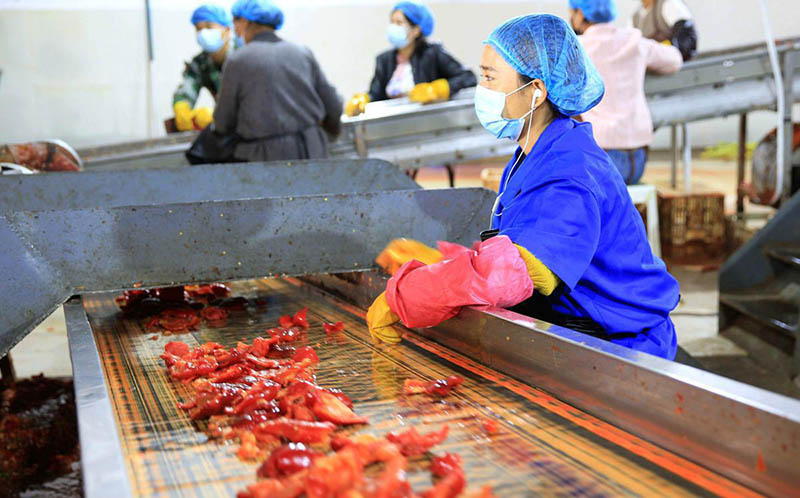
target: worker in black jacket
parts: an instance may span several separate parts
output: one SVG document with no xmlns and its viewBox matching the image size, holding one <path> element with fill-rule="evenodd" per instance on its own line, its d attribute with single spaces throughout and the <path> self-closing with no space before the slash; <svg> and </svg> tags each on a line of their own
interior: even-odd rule
<svg viewBox="0 0 800 498">
<path fill-rule="evenodd" d="M 411 101 L 423 103 L 445 100 L 463 88 L 476 86 L 477 81 L 473 72 L 450 55 L 440 44 L 427 41 L 426 37 L 432 35 L 434 24 L 434 18 L 429 8 L 418 1 L 402 1 L 395 5 L 392 11 L 387 34 L 388 39 L 394 48 L 380 54 L 376 60 L 376 68 L 368 93 L 357 94 L 346 105 L 346 115 L 353 116 L 362 113 L 368 102 L 408 96 Z"/>
</svg>

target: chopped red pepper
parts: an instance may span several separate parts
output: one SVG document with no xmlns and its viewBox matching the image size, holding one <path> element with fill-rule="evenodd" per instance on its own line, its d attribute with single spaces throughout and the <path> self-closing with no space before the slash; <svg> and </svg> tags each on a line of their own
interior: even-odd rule
<svg viewBox="0 0 800 498">
<path fill-rule="evenodd" d="M 483 422 L 483 428 L 487 433 L 492 434 L 498 432 L 499 428 L 499 422 L 494 419 L 485 419 Z"/>
<path fill-rule="evenodd" d="M 165 345 L 165 352 L 179 357 L 183 357 L 189 354 L 191 350 L 189 346 L 183 342 L 179 342 L 171 341 Z"/>
<path fill-rule="evenodd" d="M 220 321 L 226 319 L 228 316 L 228 311 L 222 308 L 214 306 L 207 306 L 206 308 L 202 309 L 201 314 L 202 318 L 208 321 Z"/>
<path fill-rule="evenodd" d="M 291 358 L 293 361 L 300 362 L 306 359 L 310 360 L 312 364 L 318 364 L 320 360 L 313 348 L 309 346 L 305 346 L 296 350 L 295 354 Z"/>
<path fill-rule="evenodd" d="M 287 329 L 291 328 L 294 324 L 294 323 L 293 319 L 291 315 L 284 315 L 279 318 L 279 324 L 282 328 Z"/>
<path fill-rule="evenodd" d="M 254 427 L 253 431 L 257 436 L 260 433 L 272 435 L 281 437 L 293 442 L 312 443 L 318 443 L 326 441 L 331 433 L 336 427 L 333 423 L 327 422 L 312 422 L 292 420 L 287 418 L 280 418 L 262 423 Z"/>
<path fill-rule="evenodd" d="M 449 427 L 445 424 L 439 431 L 421 434 L 413 427 L 402 433 L 390 433 L 386 435 L 386 439 L 399 446 L 403 455 L 411 457 L 421 455 L 428 451 L 429 449 L 445 440 L 449 431 Z"/>
<path fill-rule="evenodd" d="M 459 467 L 448 474 L 442 479 L 435 484 L 433 488 L 422 493 L 421 498 L 455 498 L 462 492 L 466 485 L 466 479 L 463 470 Z"/>
<path fill-rule="evenodd" d="M 463 381 L 462 377 L 456 375 L 452 375 L 444 379 L 439 379 L 431 382 L 427 382 L 415 379 L 406 379 L 404 382 L 404 393 L 407 395 L 420 394 L 424 393 L 433 394 L 443 397 L 449 394 L 451 390 L 460 385 Z"/>
<path fill-rule="evenodd" d="M 450 453 L 443 454 L 445 455 L 433 457 L 431 464 L 431 472 L 438 477 L 442 477 L 450 473 L 456 469 L 460 469 L 462 466 L 462 459 L 458 454 Z"/>
<path fill-rule="evenodd" d="M 323 328 L 327 336 L 328 335 L 335 334 L 343 332 L 344 328 L 344 323 L 340 321 L 334 324 L 330 323 L 323 323 Z"/>
<path fill-rule="evenodd" d="M 306 307 L 301 310 L 295 313 L 293 317 L 293 321 L 296 326 L 306 329 L 310 326 L 307 320 L 307 314 L 308 308 Z"/>
<path fill-rule="evenodd" d="M 434 381 L 431 385 L 428 386 L 427 392 L 430 394 L 435 394 L 442 397 L 448 395 L 453 388 L 459 386 L 463 382 L 463 378 L 455 375 L 447 376 L 447 379 L 442 380 L 442 379 Z"/>
<path fill-rule="evenodd" d="M 312 407 L 312 411 L 320 420 L 332 422 L 341 425 L 361 424 L 368 423 L 368 418 L 356 415 L 345 403 L 332 393 L 322 390 L 318 390 L 315 395 L 316 399 Z"/>
<path fill-rule="evenodd" d="M 257 471 L 258 476 L 264 478 L 276 478 L 283 477 L 294 474 L 299 471 L 310 467 L 314 460 L 325 455 L 320 452 L 311 450 L 301 443 L 289 443 L 273 450 L 268 458 Z"/>
</svg>

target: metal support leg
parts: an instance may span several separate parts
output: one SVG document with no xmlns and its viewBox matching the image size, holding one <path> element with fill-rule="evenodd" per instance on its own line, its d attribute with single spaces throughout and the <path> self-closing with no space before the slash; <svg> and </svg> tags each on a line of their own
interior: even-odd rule
<svg viewBox="0 0 800 498">
<path fill-rule="evenodd" d="M 671 142 L 670 140 L 671 148 L 671 188 L 676 190 L 677 186 L 678 149 L 677 132 L 677 125 L 673 124 L 671 127 Z"/>
<path fill-rule="evenodd" d="M 794 74 L 800 62 L 795 52 L 789 51 L 784 56 L 784 68 L 783 73 L 785 102 L 783 119 L 784 125 L 784 150 L 777 153 L 783 154 L 784 163 L 784 168 L 782 201 L 786 203 L 791 195 L 792 169 L 793 132 L 792 117 L 792 103 L 794 102 L 793 89 Z"/>
<path fill-rule="evenodd" d="M 13 364 L 10 354 L 6 354 L 4 357 L 0 358 L 0 375 L 3 383 L 7 383 L 14 382 L 16 378 L 15 370 Z"/>
<path fill-rule="evenodd" d="M 738 148 L 737 179 L 737 192 L 736 211 L 740 218 L 744 211 L 744 196 L 741 187 L 744 182 L 747 147 L 747 113 L 742 113 L 740 116 L 739 125 Z"/>
<path fill-rule="evenodd" d="M 452 189 L 455 186 L 454 183 L 455 174 L 453 166 L 449 164 L 445 164 L 444 166 L 446 170 L 448 175 L 449 185 Z"/>
<path fill-rule="evenodd" d="M 689 131 L 688 123 L 682 123 L 683 147 L 684 177 L 684 190 L 686 194 L 691 193 L 691 141 Z"/>
</svg>

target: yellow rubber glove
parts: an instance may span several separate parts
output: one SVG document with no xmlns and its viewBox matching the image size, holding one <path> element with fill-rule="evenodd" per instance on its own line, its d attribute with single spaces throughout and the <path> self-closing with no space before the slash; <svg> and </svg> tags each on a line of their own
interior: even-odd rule
<svg viewBox="0 0 800 498">
<path fill-rule="evenodd" d="M 193 112 L 193 121 L 196 128 L 203 129 L 207 126 L 213 122 L 213 112 L 210 108 L 206 107 L 196 108 Z"/>
<path fill-rule="evenodd" d="M 388 273 L 392 275 L 405 263 L 412 260 L 417 260 L 427 265 L 436 263 L 442 260 L 442 256 L 441 252 L 418 241 L 411 239 L 399 238 L 390 242 L 378 256 L 375 261 L 382 268 Z"/>
<path fill-rule="evenodd" d="M 370 98 L 368 94 L 364 93 L 360 93 L 355 95 L 347 102 L 345 110 L 346 115 L 352 117 L 361 114 L 365 111 L 366 105 L 370 102 Z"/>
<path fill-rule="evenodd" d="M 390 310 L 384 291 L 375 300 L 368 310 L 366 317 L 367 324 L 373 340 L 395 344 L 401 341 L 401 334 L 391 326 L 400 321 L 400 317 Z"/>
<path fill-rule="evenodd" d="M 432 85 L 437 98 L 437 100 L 448 100 L 450 97 L 450 90 L 449 83 L 446 79 L 442 78 L 431 82 L 431 86 Z"/>
<path fill-rule="evenodd" d="M 180 131 L 188 131 L 194 129 L 193 112 L 190 103 L 187 101 L 179 101 L 174 103 L 173 107 L 175 118 L 175 122 L 176 128 Z"/>
<path fill-rule="evenodd" d="M 409 99 L 414 102 L 425 104 L 433 102 L 437 99 L 436 92 L 432 84 L 433 83 L 420 83 L 415 85 L 409 94 Z"/>
<path fill-rule="evenodd" d="M 544 295 L 550 295 L 558 285 L 559 281 L 557 276 L 538 259 L 525 248 L 519 245 L 514 244 L 519 251 L 520 255 L 525 263 L 532 281 L 535 289 Z"/>
<path fill-rule="evenodd" d="M 670 40 L 665 40 L 660 43 L 663 45 L 672 46 L 672 44 Z"/>
</svg>

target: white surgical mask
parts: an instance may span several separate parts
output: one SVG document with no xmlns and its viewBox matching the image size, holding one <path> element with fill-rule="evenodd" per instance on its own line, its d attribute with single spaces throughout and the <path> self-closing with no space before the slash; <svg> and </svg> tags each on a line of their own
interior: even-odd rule
<svg viewBox="0 0 800 498">
<path fill-rule="evenodd" d="M 219 28 L 204 28 L 197 32 L 197 42 L 206 53 L 214 53 L 221 49 L 224 44 L 223 31 Z"/>
<path fill-rule="evenodd" d="M 399 49 L 403 48 L 408 45 L 408 29 L 407 27 L 395 24 L 389 24 L 387 31 L 387 38 L 390 43 L 394 48 Z"/>
<path fill-rule="evenodd" d="M 489 89 L 483 86 L 478 86 L 475 91 L 474 100 L 475 111 L 478 118 L 484 128 L 491 133 L 498 139 L 506 138 L 516 141 L 519 139 L 525 120 L 534 110 L 532 105 L 531 110 L 520 118 L 512 119 L 503 118 L 502 114 L 506 104 L 506 98 L 521 90 L 532 83 L 532 81 L 507 94 L 499 91 Z"/>
</svg>

